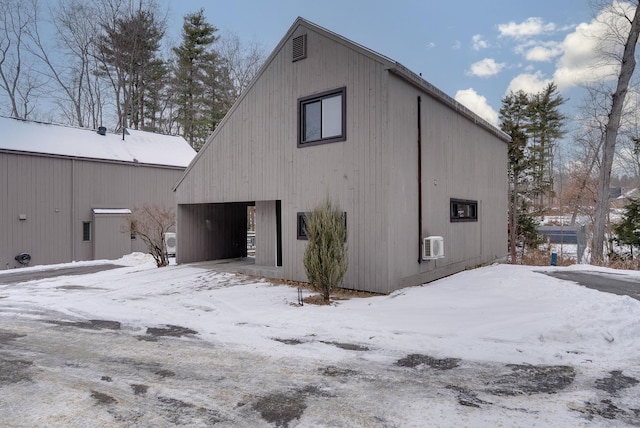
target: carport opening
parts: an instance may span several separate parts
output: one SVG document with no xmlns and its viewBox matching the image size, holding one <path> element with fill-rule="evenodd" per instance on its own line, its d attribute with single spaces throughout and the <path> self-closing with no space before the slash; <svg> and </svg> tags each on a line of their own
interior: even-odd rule
<svg viewBox="0 0 640 428">
<path fill-rule="evenodd" d="M 178 208 L 178 240 L 177 263 L 183 263 L 243 258 L 253 261 L 255 265 L 270 267 L 282 266 L 281 201 L 271 201 L 255 201 L 226 203 L 180 204 Z"/>
</svg>

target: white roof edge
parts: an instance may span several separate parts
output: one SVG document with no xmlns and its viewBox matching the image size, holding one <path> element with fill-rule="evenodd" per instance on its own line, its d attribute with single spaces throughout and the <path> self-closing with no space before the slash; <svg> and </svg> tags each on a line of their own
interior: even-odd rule
<svg viewBox="0 0 640 428">
<path fill-rule="evenodd" d="M 91 211 L 95 214 L 131 214 L 132 211 L 130 209 L 122 208 L 95 208 Z"/>
</svg>

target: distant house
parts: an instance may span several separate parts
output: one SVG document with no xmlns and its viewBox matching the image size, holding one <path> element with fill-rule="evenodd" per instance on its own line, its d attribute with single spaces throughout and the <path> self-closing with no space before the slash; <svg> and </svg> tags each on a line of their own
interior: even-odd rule
<svg viewBox="0 0 640 428">
<path fill-rule="evenodd" d="M 196 154 L 183 138 L 130 130 L 124 135 L 90 130 L 0 117 L 2 136 L 0 140 L 0 270 L 20 266 L 15 256 L 24 253 L 30 255 L 30 265 L 36 265 L 95 259 L 114 259 L 134 251 L 146 251 L 144 245 L 131 237 L 131 232 L 122 226 L 130 210 L 145 203 L 156 203 L 171 207 L 175 205 L 173 186 Z"/>
<path fill-rule="evenodd" d="M 618 188 L 619 192 L 613 193 L 613 187 L 610 196 L 611 207 L 618 209 L 622 209 L 632 201 L 640 198 L 640 188 L 636 188 L 624 189 Z"/>
<path fill-rule="evenodd" d="M 397 62 L 298 17 L 248 88 L 241 96 L 195 158 L 176 187 L 178 209 L 179 263 L 239 257 L 247 255 L 247 206 L 255 206 L 255 273 L 306 282 L 303 258 L 306 242 L 304 216 L 328 195 L 344 209 L 347 228 L 349 267 L 343 282 L 346 288 L 388 293 L 401 287 L 420 284 L 507 256 L 507 148 L 508 136 Z"/>
<path fill-rule="evenodd" d="M 555 244 L 576 246 L 576 261 L 581 262 L 586 246 L 587 239 L 586 226 L 567 226 L 564 225 L 560 226 L 538 226 L 537 230 L 549 244 Z"/>
</svg>

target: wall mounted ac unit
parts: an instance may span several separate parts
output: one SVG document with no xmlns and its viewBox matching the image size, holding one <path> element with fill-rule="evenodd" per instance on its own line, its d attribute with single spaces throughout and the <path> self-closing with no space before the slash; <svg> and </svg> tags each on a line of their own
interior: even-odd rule
<svg viewBox="0 0 640 428">
<path fill-rule="evenodd" d="M 169 256 L 174 256 L 176 255 L 177 247 L 177 240 L 176 233 L 171 232 L 167 232 L 164 236 L 166 251 Z"/>
<path fill-rule="evenodd" d="M 429 260 L 440 259 L 445 257 L 444 252 L 444 241 L 443 237 L 439 236 L 430 236 L 423 239 L 422 258 L 424 260 Z"/>
</svg>

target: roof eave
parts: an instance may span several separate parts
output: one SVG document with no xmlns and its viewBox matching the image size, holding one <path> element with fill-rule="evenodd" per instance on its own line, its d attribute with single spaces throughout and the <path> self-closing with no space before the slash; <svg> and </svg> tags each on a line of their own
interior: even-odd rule
<svg viewBox="0 0 640 428">
<path fill-rule="evenodd" d="M 388 70 L 395 75 L 422 90 L 431 96 L 486 130 L 507 143 L 511 141 L 510 136 L 457 101 L 439 89 L 396 61 Z"/>
<path fill-rule="evenodd" d="M 97 157 L 91 157 L 72 155 L 49 153 L 0 148 L 0 153 L 15 155 L 52 158 L 80 161 L 102 163 L 118 164 L 123 165 L 159 168 L 179 170 L 185 170 L 188 165 L 175 165 L 155 163 L 140 162 L 127 160 L 101 158 Z"/>
</svg>

